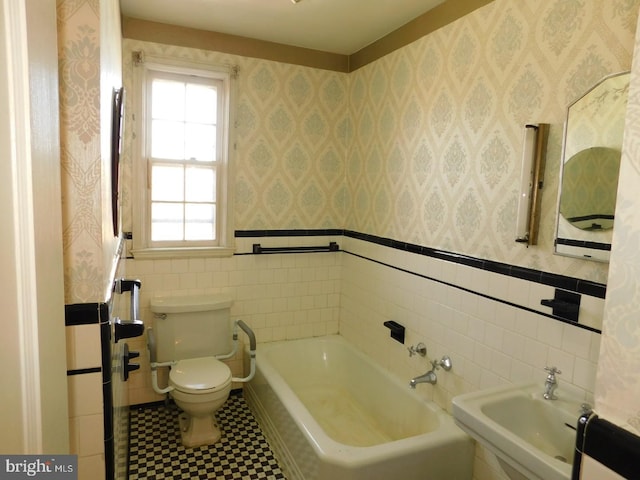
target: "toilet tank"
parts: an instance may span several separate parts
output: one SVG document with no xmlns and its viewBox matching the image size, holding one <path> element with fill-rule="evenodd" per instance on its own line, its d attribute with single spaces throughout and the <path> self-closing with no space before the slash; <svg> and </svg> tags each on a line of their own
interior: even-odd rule
<svg viewBox="0 0 640 480">
<path fill-rule="evenodd" d="M 159 297 L 151 299 L 150 306 L 153 316 L 157 361 L 163 362 L 230 353 L 232 347 L 230 309 L 233 300 L 229 296 L 219 295 L 206 295 L 171 297 Z"/>
</svg>

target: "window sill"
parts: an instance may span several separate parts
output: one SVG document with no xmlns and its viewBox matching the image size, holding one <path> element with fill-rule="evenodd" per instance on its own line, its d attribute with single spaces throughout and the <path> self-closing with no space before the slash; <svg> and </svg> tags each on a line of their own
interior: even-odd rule
<svg viewBox="0 0 640 480">
<path fill-rule="evenodd" d="M 232 257 L 236 249 L 232 247 L 175 247 L 173 248 L 148 248 L 136 249 L 129 251 L 135 259 L 158 259 L 181 258 L 194 258 L 217 257 Z"/>
</svg>

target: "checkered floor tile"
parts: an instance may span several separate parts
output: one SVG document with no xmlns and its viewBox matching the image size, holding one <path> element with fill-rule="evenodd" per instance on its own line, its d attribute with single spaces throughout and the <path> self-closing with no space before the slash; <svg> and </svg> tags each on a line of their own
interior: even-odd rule
<svg viewBox="0 0 640 480">
<path fill-rule="evenodd" d="M 178 409 L 174 404 L 130 409 L 130 444 L 129 479 L 201 479 L 284 480 L 285 478 L 255 419 L 246 404 L 241 394 L 234 392 L 216 415 L 223 434 L 221 441 L 214 445 L 194 448 L 185 448 L 180 442 L 180 435 L 178 423 Z"/>
</svg>

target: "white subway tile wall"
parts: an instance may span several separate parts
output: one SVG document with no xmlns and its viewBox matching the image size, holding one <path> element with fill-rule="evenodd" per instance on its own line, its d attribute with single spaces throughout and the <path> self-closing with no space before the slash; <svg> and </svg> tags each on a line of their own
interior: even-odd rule
<svg viewBox="0 0 640 480">
<path fill-rule="evenodd" d="M 142 281 L 141 298 L 141 316 L 146 325 L 153 325 L 153 316 L 149 310 L 149 299 L 159 296 L 228 293 L 234 300 L 231 311 L 232 319 L 242 319 L 253 329 L 259 343 L 338 333 L 341 266 L 341 252 L 323 253 L 240 255 L 228 258 L 171 260 L 126 260 L 127 275 Z M 151 387 L 148 355 L 145 336 L 128 342 L 131 349 L 141 351 L 140 369 L 131 373 L 129 381 L 130 404 L 134 405 L 160 400 L 164 397 L 154 393 Z M 234 376 L 243 376 L 242 355 L 240 350 L 235 357 L 227 361 Z M 284 246 L 292 243 L 289 238 L 259 239 L 262 246 Z M 329 241 L 318 237 L 307 239 L 298 237 L 300 244 L 323 245 Z M 251 244 L 257 242 L 239 239 L 237 251 L 246 253 L 251 250 Z M 166 385 L 166 372 L 160 372 L 159 385 Z M 240 341 L 244 343 L 244 334 L 240 333 Z M 234 388 L 242 387 L 238 383 Z"/>
<path fill-rule="evenodd" d="M 101 358 L 100 327 L 96 322 L 95 324 L 69 326 L 65 327 L 67 347 L 67 370 L 75 370 L 98 367 L 102 362 Z"/>
<path fill-rule="evenodd" d="M 78 472 L 79 478 L 90 478 L 98 480 L 105 478 L 103 415 L 102 384 L 102 376 L 100 372 L 80 375 L 71 375 L 67 377 L 69 407 L 70 451 L 78 455 Z M 71 328 L 77 329 L 78 327 L 67 327 L 67 331 Z"/>
<path fill-rule="evenodd" d="M 454 362 L 454 370 L 442 374 L 437 387 L 425 386 L 421 389 L 429 399 L 438 391 L 440 405 L 449 411 L 451 398 L 460 393 L 509 382 L 544 379 L 544 366 L 554 365 L 562 370 L 560 389 L 575 390 L 588 401 L 592 401 L 600 335 L 496 300 L 501 298 L 522 306 L 544 312 L 533 292 L 543 297 L 553 293 L 551 288 L 525 281 L 401 251 L 342 236 L 342 248 L 350 253 L 239 255 L 224 259 L 186 260 L 127 260 L 127 273 L 143 281 L 141 294 L 142 318 L 148 326 L 154 323 L 148 308 L 150 297 L 225 292 L 233 296 L 232 318 L 245 320 L 254 330 L 259 343 L 337 333 L 341 333 L 361 349 L 402 379 L 407 380 L 429 368 L 428 360 L 418 357 L 409 358 L 405 347 L 423 341 L 427 344 L 429 360 L 450 354 Z M 151 391 L 147 357 L 142 355 L 142 369 L 131 374 L 129 385 L 132 405 L 160 399 Z M 391 340 L 383 322 L 391 318 L 407 327 L 406 346 Z M 466 286 L 468 291 L 440 282 L 457 281 L 463 277 L 475 280 Z M 262 241 L 263 245 L 281 246 L 296 239 L 269 239 Z M 132 349 L 146 351 L 146 339 L 142 337 L 130 342 Z M 243 375 L 241 357 L 230 360 L 235 375 Z M 238 251 L 247 253 L 253 240 L 240 239 Z M 602 311 L 603 299 L 589 298 L 594 310 Z M 482 285 L 502 285 L 484 296 Z M 208 281 L 198 283 L 189 281 L 195 274 Z M 323 240 L 311 239 L 307 244 L 322 244 Z"/>
<path fill-rule="evenodd" d="M 541 298 L 553 298 L 553 288 L 348 237 L 322 237 L 238 238 L 236 252 L 249 253 L 253 243 L 269 246 L 322 245 L 335 240 L 345 252 L 250 255 L 239 255 L 229 258 L 170 260 L 126 260 L 127 275 L 142 280 L 141 315 L 147 325 L 153 324 L 148 301 L 155 296 L 226 292 L 233 297 L 232 318 L 245 320 L 255 331 L 258 343 L 337 333 L 341 334 L 404 382 L 430 369 L 429 360 L 448 355 L 454 360 L 451 372 L 438 372 L 438 385 L 418 385 L 418 392 L 450 412 L 452 398 L 458 394 L 502 384 L 534 380 L 543 385 L 546 365 L 555 365 L 562 371 L 558 393 L 572 391 L 592 403 L 600 335 L 538 314 L 549 310 L 540 305 Z M 162 400 L 151 388 L 145 336 L 129 341 L 130 349 L 142 351 L 140 370 L 132 372 L 128 384 L 131 405 Z M 474 475 L 475 480 L 496 480 L 504 478 L 491 454 L 478 447 Z M 407 327 L 405 345 L 392 340 L 382 322 L 392 319 Z M 582 305 L 589 305 L 590 316 L 602 316 L 604 300 L 582 295 Z M 407 347 L 424 341 L 428 350 L 427 358 L 408 355 Z M 229 361 L 234 376 L 244 375 L 240 353 Z M 166 384 L 166 372 L 160 372 L 160 385 Z M 521 305 L 524 309 L 498 300 Z"/>
<path fill-rule="evenodd" d="M 370 244 L 353 238 L 345 238 L 343 248 L 357 256 L 345 253 L 342 259 L 342 288 L 339 332 L 401 379 L 406 381 L 430 369 L 429 361 L 448 354 L 454 363 L 451 372 L 438 371 L 438 385 L 418 385 L 419 393 L 451 412 L 451 399 L 458 394 L 508 383 L 539 381 L 542 389 L 545 377 L 544 366 L 555 365 L 562 371 L 558 393 L 565 391 L 582 396 L 588 403 L 593 403 L 596 367 L 599 353 L 600 335 L 500 301 L 500 299 L 541 312 L 546 312 L 539 300 L 553 297 L 553 288 L 519 279 Z M 503 480 L 507 479 L 493 454 L 478 444 L 474 466 L 474 480 Z M 405 347 L 392 340 L 383 323 L 391 318 L 407 327 Z M 590 318 L 601 318 L 605 300 L 582 295 L 582 306 L 587 304 Z M 409 357 L 406 347 L 423 341 L 428 349 L 427 358 Z M 400 271 L 394 267 L 402 264 L 407 271 Z"/>
<path fill-rule="evenodd" d="M 492 283 L 503 287 L 489 290 L 488 295 L 543 312 L 540 300 L 553 292 L 552 288 L 523 280 L 511 278 L 447 262 L 430 272 L 424 269 L 423 262 L 432 264 L 434 260 L 398 250 L 387 249 L 386 265 L 350 254 L 344 254 L 340 322 L 340 333 L 403 379 L 407 380 L 429 369 L 430 365 L 427 359 L 416 357 L 403 361 L 408 355 L 405 349 L 389 338 L 389 332 L 382 323 L 391 318 L 407 327 L 406 346 L 422 341 L 427 345 L 429 359 L 437 359 L 446 354 L 452 357 L 454 364 L 452 371 L 439 373 L 439 381 L 436 387 L 427 385 L 420 389 L 430 398 L 436 390 L 445 390 L 440 406 L 450 411 L 452 397 L 473 390 L 511 382 L 538 380 L 543 384 L 545 376 L 544 366 L 555 365 L 562 371 L 560 388 L 577 392 L 588 401 L 592 401 L 600 335 L 478 294 L 486 291 L 481 287 Z M 382 257 L 361 240 L 345 237 L 344 250 L 379 261 Z M 397 270 L 393 265 L 412 264 L 411 270 L 431 278 Z M 598 307 L 601 316 L 604 300 L 589 297 L 589 303 Z M 474 293 L 439 282 L 449 282 L 452 278 Z M 474 279 L 474 283 L 458 282 L 461 278 Z M 462 274 L 451 276 L 455 268 Z"/>
</svg>

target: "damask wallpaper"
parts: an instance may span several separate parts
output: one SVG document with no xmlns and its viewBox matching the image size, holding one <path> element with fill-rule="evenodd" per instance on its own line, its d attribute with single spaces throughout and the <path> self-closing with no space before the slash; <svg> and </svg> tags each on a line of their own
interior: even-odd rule
<svg viewBox="0 0 640 480">
<path fill-rule="evenodd" d="M 348 229 L 551 272 L 566 274 L 606 283 L 607 265 L 569 259 L 552 255 L 563 128 L 567 106 L 605 75 L 629 69 L 639 1 L 544 0 L 540 1 L 498 0 L 350 75 L 350 116 L 354 132 L 348 155 L 348 189 L 350 193 L 346 225 Z M 525 123 L 550 123 L 551 127 L 542 200 L 542 212 L 539 245 L 527 248 L 514 241 L 523 134 Z"/>
<path fill-rule="evenodd" d="M 239 65 L 240 74 L 237 92 L 234 196 L 236 229 L 344 228 L 557 273 L 606 282 L 607 266 L 552 255 L 563 124 L 566 106 L 605 74 L 629 69 L 639 0 L 560 0 L 534 1 L 498 0 L 351 74 L 346 74 L 208 51 L 125 40 L 123 57 L 125 86 L 131 77 L 130 51 L 137 50 L 207 62 Z M 66 276 L 77 298 L 91 297 L 92 279 L 100 276 L 98 195 L 99 147 L 95 132 L 97 95 L 89 94 L 97 81 L 95 38 L 91 17 L 94 2 L 63 2 L 69 18 L 66 37 L 60 47 L 76 64 L 61 62 L 66 110 L 85 101 L 81 115 L 69 115 L 63 127 L 72 133 L 63 148 Z M 513 242 L 513 235 L 523 127 L 528 122 L 551 123 L 539 245 L 527 248 Z M 130 191 L 123 192 L 125 230 L 130 228 Z M 124 184 L 130 184 L 130 149 L 125 146 Z M 74 27 L 72 19 L 81 15 L 87 17 Z M 73 89 L 71 77 L 83 88 Z"/>
<path fill-rule="evenodd" d="M 148 56 L 162 56 L 189 59 L 197 63 L 237 65 L 239 73 L 236 87 L 235 116 L 234 177 L 235 229 L 284 229 L 339 228 L 344 225 L 346 189 L 345 174 L 346 151 L 349 139 L 348 108 L 348 78 L 346 74 L 207 51 L 149 43 L 125 39 L 123 43 L 124 81 L 126 88 L 132 92 L 128 97 L 128 128 L 125 132 L 125 143 L 122 160 L 125 191 L 123 195 L 123 214 L 124 230 L 131 229 L 131 207 L 130 200 L 131 176 L 132 148 L 131 137 L 139 126 L 132 120 L 130 102 L 133 97 L 133 65 L 131 61 L 132 51 L 142 51 Z"/>
<path fill-rule="evenodd" d="M 563 126 L 567 105 L 605 75 L 629 69 L 639 1 L 531 1 L 499 0 L 351 74 L 340 73 L 214 52 L 124 39 L 124 85 L 131 85 L 131 51 L 142 50 L 149 54 L 182 57 L 202 62 L 238 65 L 240 73 L 237 89 L 235 172 L 235 229 L 343 228 L 551 272 L 606 282 L 607 265 L 552 255 Z M 524 124 L 533 122 L 551 123 L 551 129 L 543 196 L 540 245 L 528 248 L 514 242 L 515 216 Z M 131 204 L 125 206 L 125 230 L 130 223 Z"/>
<path fill-rule="evenodd" d="M 249 59 L 237 59 L 240 69 L 238 96 L 236 171 L 235 187 L 236 225 L 237 229 L 322 228 L 338 228 L 344 224 L 346 190 L 345 175 L 346 150 L 349 143 L 348 100 L 348 78 L 346 74 Z"/>
<path fill-rule="evenodd" d="M 104 271 L 103 261 L 102 214 L 102 170 L 100 128 L 100 20 L 99 0 L 57 0 L 61 143 L 63 229 L 65 303 L 72 303 L 102 300 Z"/>
<path fill-rule="evenodd" d="M 118 244 L 111 225 L 110 182 L 111 113 L 112 90 L 122 85 L 120 42 L 111 40 L 120 36 L 120 13 L 118 0 L 57 0 L 57 16 L 59 81 L 60 102 L 63 227 L 65 294 L 66 304 L 105 300 L 105 292 L 110 291 L 111 280 L 107 278 L 112 271 Z"/>
</svg>

